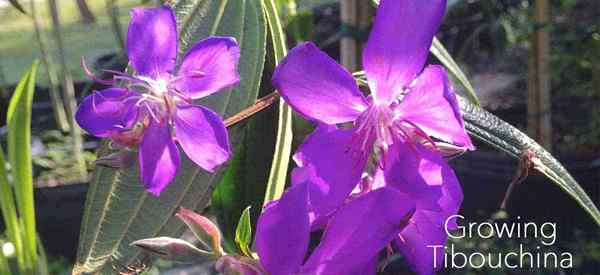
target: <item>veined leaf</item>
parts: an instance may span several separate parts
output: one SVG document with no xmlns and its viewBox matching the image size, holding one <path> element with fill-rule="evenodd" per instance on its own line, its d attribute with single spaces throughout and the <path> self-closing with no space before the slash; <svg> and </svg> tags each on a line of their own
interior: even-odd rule
<svg viewBox="0 0 600 275">
<path fill-rule="evenodd" d="M 533 154 L 533 162 L 534 168 L 544 174 L 579 203 L 591 216 L 600 227 L 600 212 L 593 202 L 578 183 L 562 165 L 552 155 L 524 133 L 513 126 L 490 113 L 472 104 L 465 98 L 459 97 L 459 103 L 465 122 L 465 126 L 471 135 L 516 158 L 520 158 L 526 152 Z"/>
<path fill-rule="evenodd" d="M 200 212 L 205 208 L 211 196 L 212 191 L 222 174 L 223 168 L 213 174 L 206 173 L 187 159 L 182 152 L 182 165 L 176 178 L 158 198 L 148 195 L 140 182 L 137 164 L 130 168 L 119 170 L 96 166 L 85 205 L 77 259 L 73 274 L 114 274 L 113 264 L 118 267 L 134 263 L 142 258 L 140 250 L 129 245 L 132 241 L 159 236 L 175 236 L 183 231 L 184 224 L 173 216 L 179 206 Z M 231 116 L 256 101 L 265 59 L 266 27 L 259 0 L 180 0 L 171 2 L 176 13 L 180 42 L 179 59 L 197 41 L 212 35 L 235 36 L 241 48 L 241 55 L 238 67 L 242 80 L 237 87 L 214 95 L 203 100 L 199 103 L 211 108 L 225 117 Z M 238 148 L 240 129 L 229 130 L 232 148 Z M 110 152 L 105 144 L 98 154 L 104 155 Z"/>
<path fill-rule="evenodd" d="M 23 246 L 22 248 L 25 259 L 25 268 L 33 270 L 37 262 L 37 240 L 34 203 L 33 180 L 31 153 L 31 109 L 33 101 L 33 95 L 35 87 L 35 79 L 38 62 L 35 61 L 17 86 L 11 98 L 7 113 L 8 141 L 8 156 L 12 171 L 14 191 L 16 196 L 17 208 L 23 221 Z"/>
</svg>

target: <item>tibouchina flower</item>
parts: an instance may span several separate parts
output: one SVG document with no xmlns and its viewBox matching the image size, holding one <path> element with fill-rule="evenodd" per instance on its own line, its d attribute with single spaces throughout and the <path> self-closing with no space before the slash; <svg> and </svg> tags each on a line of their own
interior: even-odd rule
<svg viewBox="0 0 600 275">
<path fill-rule="evenodd" d="M 371 93 L 371 97 L 364 97 L 350 73 L 309 42 L 294 48 L 277 68 L 273 78 L 274 85 L 291 107 L 310 120 L 317 122 L 319 126 L 293 156 L 298 166 L 293 172 L 293 183 L 310 182 L 307 188 L 310 195 L 307 205 L 310 226 L 313 230 L 327 225 L 343 203 L 370 194 L 377 184 L 365 179 L 359 186 L 360 194 L 349 196 L 365 172 L 370 173 L 387 188 L 394 189 L 416 201 L 417 210 L 410 223 L 398 236 L 398 247 L 415 271 L 421 275 L 434 274 L 433 260 L 428 253 L 434 251 L 426 246 L 443 244 L 446 239 L 443 230 L 444 220 L 459 209 L 462 198 L 462 192 L 454 173 L 436 149 L 434 138 L 468 149 L 475 149 L 465 130 L 462 118 L 445 70 L 439 66 L 433 65 L 423 68 L 431 42 L 444 14 L 445 1 L 382 0 L 363 57 L 363 62 Z M 382 153 L 371 166 L 367 165 L 369 158 L 375 150 Z M 339 128 L 335 125 L 352 122 L 352 127 Z"/>
<path fill-rule="evenodd" d="M 372 95 L 368 98 L 363 96 L 351 74 L 311 43 L 305 43 L 293 49 L 276 69 L 272 81 L 287 103 L 308 119 L 331 125 L 352 122 L 354 135 L 351 149 L 356 152 L 371 152 L 374 145 L 386 151 L 394 142 L 412 140 L 414 136 L 429 139 L 430 136 L 473 150 L 471 141 L 464 128 L 464 123 L 460 115 L 455 94 L 451 90 L 446 72 L 442 67 L 434 65 L 423 68 L 433 36 L 439 25 L 445 10 L 445 1 L 382 0 L 378 10 L 375 22 L 363 55 L 363 61 Z"/>
<path fill-rule="evenodd" d="M 115 87 L 97 91 L 84 99 L 77 112 L 76 119 L 80 126 L 90 134 L 100 137 L 109 137 L 115 142 L 131 147 L 138 146 L 141 177 L 147 190 L 158 196 L 174 178 L 180 164 L 180 157 L 176 141 L 189 158 L 200 167 L 211 172 L 229 158 L 230 152 L 227 131 L 219 115 L 207 108 L 193 104 L 193 100 L 207 96 L 239 82 L 237 67 L 240 51 L 235 39 L 230 37 L 210 37 L 200 41 L 189 50 L 183 59 L 178 71 L 175 71 L 177 51 L 177 37 L 175 17 L 171 7 L 164 6 L 157 8 L 136 8 L 132 9 L 126 45 L 130 63 L 136 74 L 117 73 L 112 82 L 121 81 L 125 83 L 124 88 Z"/>
<path fill-rule="evenodd" d="M 407 226 L 408 220 L 414 212 L 415 204 L 409 197 L 392 188 L 384 187 L 353 200 L 339 208 L 329 221 L 319 244 L 305 260 L 308 251 L 310 232 L 310 213 L 308 203 L 311 199 L 311 194 L 308 189 L 310 183 L 305 182 L 294 185 L 285 192 L 281 199 L 266 206 L 258 221 L 255 242 L 261 265 L 271 275 L 324 275 L 335 274 L 364 275 L 375 274 L 378 254 L 392 240 Z"/>
</svg>

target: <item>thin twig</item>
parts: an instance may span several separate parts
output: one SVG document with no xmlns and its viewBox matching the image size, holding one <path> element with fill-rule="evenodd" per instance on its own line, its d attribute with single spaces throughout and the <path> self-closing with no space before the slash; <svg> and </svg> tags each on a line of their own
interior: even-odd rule
<svg viewBox="0 0 600 275">
<path fill-rule="evenodd" d="M 265 109 L 271 105 L 278 100 L 280 96 L 278 92 L 274 91 L 268 95 L 261 98 L 257 100 L 254 104 L 232 116 L 226 119 L 224 123 L 226 127 L 230 127 L 244 120 Z"/>
</svg>

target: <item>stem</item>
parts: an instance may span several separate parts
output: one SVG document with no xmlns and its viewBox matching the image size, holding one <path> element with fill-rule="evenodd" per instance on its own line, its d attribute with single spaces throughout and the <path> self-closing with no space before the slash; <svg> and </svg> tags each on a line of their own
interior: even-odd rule
<svg viewBox="0 0 600 275">
<path fill-rule="evenodd" d="M 264 200 L 264 204 L 281 197 L 286 183 L 287 171 L 290 159 L 291 151 L 291 146 L 293 137 L 292 132 L 292 110 L 284 101 L 280 101 L 279 110 L 278 129 L 274 156 L 270 172 Z M 262 0 L 263 7 L 268 23 L 271 35 L 275 61 L 276 66 L 283 58 L 287 52 L 285 36 L 279 17 L 276 4 L 274 0 Z"/>
<path fill-rule="evenodd" d="M 49 8 L 51 14 L 53 25 L 53 32 L 57 45 L 62 74 L 63 92 L 63 96 L 66 102 L 66 112 L 68 116 L 71 137 L 73 144 L 73 155 L 76 162 L 76 166 L 79 176 L 79 180 L 83 181 L 87 180 L 87 170 L 84 158 L 83 157 L 83 141 L 80 128 L 78 126 L 75 121 L 74 115 L 77 105 L 72 77 L 66 62 L 64 46 L 60 21 L 56 0 L 48 0 Z"/>
<path fill-rule="evenodd" d="M 268 95 L 261 98 L 257 100 L 254 104 L 249 107 L 226 119 L 224 123 L 226 127 L 230 127 L 244 120 L 265 109 L 271 105 L 280 98 L 279 92 L 275 91 Z"/>
<path fill-rule="evenodd" d="M 59 85 L 60 84 L 49 53 L 48 48 L 43 38 L 40 19 L 36 11 L 36 5 L 35 1 L 31 1 L 31 16 L 34 27 L 37 42 L 40 50 L 42 63 L 46 69 L 46 72 L 49 83 L 49 87 L 50 97 L 53 109 L 53 114 L 59 129 L 65 132 L 69 131 L 69 125 L 66 117 L 64 104 L 61 98 Z"/>
</svg>

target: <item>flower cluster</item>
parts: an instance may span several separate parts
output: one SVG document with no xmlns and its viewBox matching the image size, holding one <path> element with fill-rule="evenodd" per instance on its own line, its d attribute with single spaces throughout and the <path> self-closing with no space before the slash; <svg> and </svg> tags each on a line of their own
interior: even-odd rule
<svg viewBox="0 0 600 275">
<path fill-rule="evenodd" d="M 258 221 L 255 243 L 260 263 L 226 254 L 220 246 L 220 234 L 214 225 L 205 218 L 186 210 L 180 212 L 182 219 L 210 239 L 213 248 L 210 253 L 181 242 L 162 238 L 136 242 L 137 246 L 163 250 L 174 258 L 202 255 L 217 260 L 218 269 L 253 274 L 287 275 L 298 274 L 375 274 L 381 250 L 401 253 L 415 272 L 421 275 L 435 274 L 433 246 L 443 245 L 446 240 L 445 228 L 456 228 L 456 220 L 444 223 L 459 210 L 463 197 L 460 185 L 453 171 L 444 159 L 444 143 L 460 150 L 473 150 L 474 146 L 466 132 L 456 98 L 444 69 L 440 66 L 425 64 L 433 37 L 441 22 L 446 6 L 446 0 L 382 0 L 362 60 L 372 95 L 365 97 L 351 74 L 311 43 L 304 43 L 293 49 L 276 69 L 272 81 L 284 100 L 296 111 L 316 124 L 317 128 L 303 143 L 293 157 L 297 166 L 292 172 L 292 185 L 281 198 L 265 207 Z M 212 171 L 227 160 L 231 154 L 226 129 L 220 117 L 210 109 L 194 104 L 194 100 L 210 95 L 237 83 L 240 78 L 236 69 L 240 51 L 235 39 L 227 37 L 210 37 L 191 47 L 176 70 L 177 36 L 174 13 L 167 5 L 154 9 L 133 9 L 127 39 L 127 51 L 134 74 L 117 72 L 111 81 L 99 80 L 114 87 L 94 92 L 83 101 L 76 115 L 77 122 L 92 135 L 109 138 L 116 144 L 138 150 L 141 178 L 148 191 L 158 196 L 174 178 L 180 165 L 179 144 L 189 159 L 207 171 Z M 324 231 L 317 247 L 309 253 L 311 232 Z M 439 253 L 435 262 L 441 263 L 443 254 Z M 189 252 L 183 256 L 174 252 L 182 250 Z"/>
<path fill-rule="evenodd" d="M 176 142 L 182 147 L 188 158 L 204 169 L 211 172 L 229 158 L 230 152 L 227 131 L 219 115 L 207 108 L 193 104 L 194 100 L 210 95 L 239 82 L 237 67 L 240 51 L 235 39 L 230 37 L 211 37 L 200 41 L 189 50 L 183 59 L 179 68 L 175 70 L 177 51 L 177 34 L 175 17 L 171 8 L 164 6 L 157 8 L 136 8 L 132 9 L 126 44 L 130 64 L 136 73 L 132 75 L 116 71 L 112 81 L 98 80 L 114 87 L 94 92 L 83 100 L 76 114 L 77 123 L 91 135 L 110 138 L 116 144 L 138 149 L 141 178 L 147 190 L 158 196 L 175 177 L 180 163 L 180 156 Z M 116 87 L 116 82 L 123 82 L 125 87 Z"/>
<path fill-rule="evenodd" d="M 446 1 L 382 0 L 363 56 L 363 63 L 372 96 L 365 97 L 350 73 L 309 42 L 295 47 L 276 69 L 272 81 L 287 103 L 297 112 L 317 124 L 317 129 L 305 140 L 293 157 L 297 165 L 292 174 L 292 185 L 278 201 L 274 201 L 265 208 L 258 222 L 256 246 L 260 261 L 270 275 L 306 274 L 375 274 L 380 252 L 385 248 L 401 253 L 416 273 L 423 275 L 434 273 L 432 245 L 442 245 L 447 241 L 443 223 L 458 211 L 463 198 L 460 185 L 453 171 L 444 159 L 439 145 L 445 142 L 466 150 L 474 148 L 467 133 L 445 70 L 436 64 L 424 67 L 433 37 L 444 15 Z M 307 257 L 310 233 L 318 230 L 324 230 L 321 240 L 311 255 Z M 450 221 L 449 228 L 456 227 L 456 221 Z"/>
</svg>

